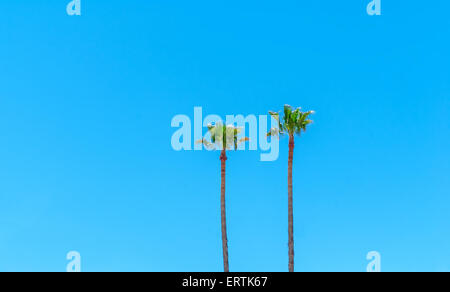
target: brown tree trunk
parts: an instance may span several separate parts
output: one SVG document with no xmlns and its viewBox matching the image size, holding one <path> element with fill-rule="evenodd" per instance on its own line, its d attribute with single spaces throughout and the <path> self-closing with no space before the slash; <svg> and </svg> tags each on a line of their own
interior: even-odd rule
<svg viewBox="0 0 450 292">
<path fill-rule="evenodd" d="M 288 222 L 289 244 L 288 242 L 289 250 L 289 272 L 294 272 L 294 234 L 293 211 L 293 196 L 292 173 L 293 160 L 294 144 L 294 137 L 290 135 L 289 140 L 289 147 L 288 170 Z"/>
<path fill-rule="evenodd" d="M 224 149 L 221 154 L 220 158 L 221 162 L 221 220 L 222 234 L 223 256 L 224 268 L 224 272 L 229 272 L 228 249 L 227 233 L 226 218 L 226 209 L 225 194 L 226 162 L 227 158 L 226 154 L 226 150 Z"/>
</svg>

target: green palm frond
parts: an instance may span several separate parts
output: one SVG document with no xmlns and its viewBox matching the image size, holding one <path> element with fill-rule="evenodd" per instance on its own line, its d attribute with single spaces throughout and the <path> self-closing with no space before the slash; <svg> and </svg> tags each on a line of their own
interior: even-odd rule
<svg viewBox="0 0 450 292">
<path fill-rule="evenodd" d="M 279 112 L 275 112 L 269 111 L 270 116 L 275 119 L 278 123 L 279 130 L 277 134 L 275 135 L 279 135 L 283 130 L 283 126 L 280 120 L 280 116 Z M 272 130 L 270 131 L 272 132 L 268 133 L 268 137 L 270 133 L 270 137 L 271 136 L 276 136 L 274 135 L 273 135 Z"/>
<path fill-rule="evenodd" d="M 280 132 L 280 127 L 274 127 L 267 133 L 267 137 L 278 137 L 283 135 L 284 134 L 281 130 Z"/>
<path fill-rule="evenodd" d="M 215 146 L 214 143 L 212 143 L 203 138 L 203 139 L 196 141 L 196 144 L 203 144 L 207 149 L 212 150 L 216 147 Z"/>
<path fill-rule="evenodd" d="M 312 124 L 314 122 L 308 117 L 316 112 L 312 111 L 303 112 L 301 108 L 294 109 L 291 105 L 285 105 L 283 111 L 284 115 L 282 119 L 280 119 L 279 112 L 274 112 L 270 111 L 269 114 L 279 123 L 278 128 L 272 128 L 267 135 L 272 137 L 279 136 L 285 133 L 289 134 L 291 137 L 295 134 L 299 135 L 307 130 L 308 125 Z"/>
</svg>

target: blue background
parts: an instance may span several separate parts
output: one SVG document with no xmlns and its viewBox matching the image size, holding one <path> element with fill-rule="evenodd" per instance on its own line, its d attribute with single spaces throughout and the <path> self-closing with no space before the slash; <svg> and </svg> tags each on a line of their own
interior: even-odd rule
<svg viewBox="0 0 450 292">
<path fill-rule="evenodd" d="M 365 11 L 369 0 L 337 1 L 196 0 L 192 1 L 104 1 L 82 0 L 82 16 L 66 16 L 67 0 L 2 1 L 0 10 L 0 271 L 65 271 L 67 253 L 73 249 L 82 253 L 82 271 L 222 271 L 219 199 L 220 165 L 218 152 L 174 152 L 171 147 L 171 118 L 178 114 L 193 115 L 193 106 L 202 106 L 205 114 L 261 114 L 280 109 L 286 103 L 317 111 L 313 127 L 297 141 L 294 166 L 296 265 L 297 271 L 366 271 L 366 254 L 374 249 L 382 254 L 382 271 L 450 271 L 450 177 L 450 55 L 450 5 L 448 1 L 382 1 L 382 16 L 369 17 Z M 283 139 L 278 162 L 259 162 L 259 151 L 230 153 L 228 162 L 227 195 L 231 271 L 287 271 L 287 141 Z"/>
</svg>

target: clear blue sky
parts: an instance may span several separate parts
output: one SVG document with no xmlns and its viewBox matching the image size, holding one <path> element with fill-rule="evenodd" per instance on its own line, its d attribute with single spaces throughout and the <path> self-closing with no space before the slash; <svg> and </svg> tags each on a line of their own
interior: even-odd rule
<svg viewBox="0 0 450 292">
<path fill-rule="evenodd" d="M 220 178 L 219 153 L 210 152 L 173 152 L 170 142 L 172 117 L 178 114 L 192 115 L 194 106 L 203 106 L 205 114 L 266 114 L 268 110 L 278 110 L 286 103 L 317 111 L 314 125 L 296 144 L 294 173 L 296 269 L 300 271 L 365 271 L 367 252 L 374 250 L 381 252 L 383 271 L 450 271 L 450 56 L 450 5 L 448 1 L 383 1 L 381 17 L 369 17 L 364 9 L 370 0 L 342 1 L 197 0 L 193 1 L 104 1 L 82 0 L 82 17 L 67 17 L 65 7 L 69 0 L 0 1 L 0 271 L 65 271 L 67 251 L 80 251 L 83 271 L 218 271 L 222 269 L 219 196 Z M 231 271 L 287 271 L 287 141 L 283 140 L 278 162 L 259 162 L 259 152 L 239 152 L 229 154 L 227 185 L 230 261 Z"/>
</svg>

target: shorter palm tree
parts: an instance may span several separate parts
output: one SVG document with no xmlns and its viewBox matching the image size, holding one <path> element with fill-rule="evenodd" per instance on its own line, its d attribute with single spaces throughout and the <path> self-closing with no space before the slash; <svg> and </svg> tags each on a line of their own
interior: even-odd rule
<svg viewBox="0 0 450 292">
<path fill-rule="evenodd" d="M 217 123 L 216 125 L 208 124 L 208 132 L 210 135 L 210 141 L 204 138 L 196 143 L 203 144 L 207 148 L 211 150 L 220 150 L 221 152 L 220 158 L 221 162 L 221 221 L 222 237 L 223 255 L 224 271 L 229 273 L 228 244 L 227 235 L 226 212 L 225 187 L 226 171 L 226 164 L 227 158 L 226 151 L 234 149 L 237 150 L 239 144 L 249 140 L 249 139 L 245 137 L 240 139 L 238 137 L 242 130 L 241 128 L 230 125 L 225 125 L 221 123 Z"/>
<path fill-rule="evenodd" d="M 293 214 L 293 195 L 292 172 L 293 165 L 294 139 L 295 135 L 300 136 L 302 132 L 305 132 L 307 128 L 313 121 L 309 119 L 309 116 L 315 112 L 313 111 L 302 112 L 301 108 L 294 109 L 288 105 L 284 105 L 284 116 L 281 121 L 279 112 L 268 112 L 278 123 L 278 127 L 272 128 L 268 135 L 269 136 L 274 136 L 278 137 L 287 134 L 289 137 L 289 147 L 288 170 L 288 232 L 289 237 L 288 241 L 289 251 L 289 271 L 294 273 L 294 237 Z"/>
</svg>

